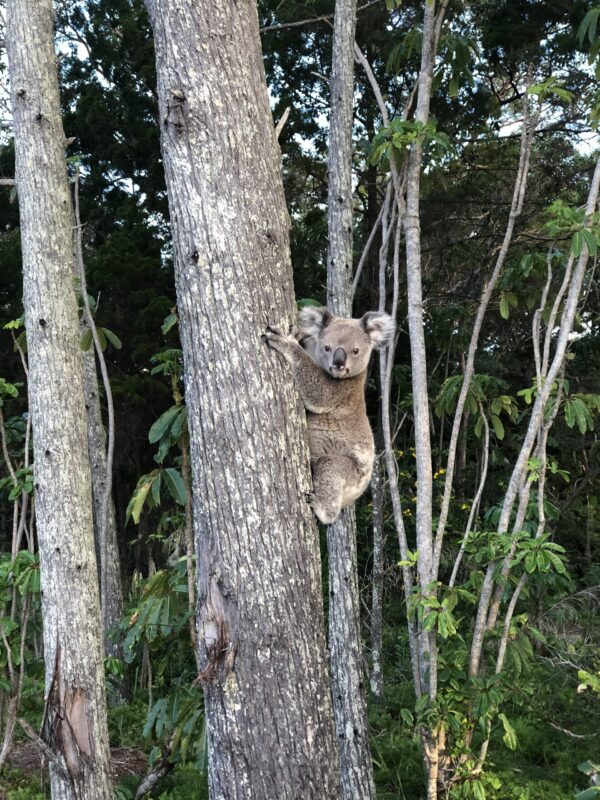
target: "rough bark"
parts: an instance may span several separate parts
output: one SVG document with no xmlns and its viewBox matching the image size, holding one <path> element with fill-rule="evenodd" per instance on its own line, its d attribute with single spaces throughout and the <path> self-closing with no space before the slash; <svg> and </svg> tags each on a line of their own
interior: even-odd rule
<svg viewBox="0 0 600 800">
<path fill-rule="evenodd" d="M 335 315 L 351 315 L 352 309 L 351 297 L 353 261 L 353 195 L 352 180 L 354 68 L 354 41 L 356 22 L 356 0 L 336 0 L 333 37 L 332 64 L 330 83 L 330 104 L 328 170 L 328 243 L 327 282 L 328 304 Z"/>
<path fill-rule="evenodd" d="M 288 367 L 260 341 L 266 325 L 286 329 L 295 317 L 289 247 L 289 225 L 262 62 L 256 5 L 249 0 L 199 4 L 190 0 L 146 0 L 155 35 L 162 144 L 171 216 L 189 424 L 198 576 L 198 630 L 209 744 L 208 774 L 212 799 L 340 798 L 338 764 L 327 671 L 317 529 L 304 496 L 310 486 L 304 416 Z"/>
<path fill-rule="evenodd" d="M 381 447 L 376 459 L 371 484 L 373 514 L 373 555 L 372 578 L 371 615 L 371 664 L 370 683 L 372 694 L 380 701 L 383 696 L 382 648 L 383 611 L 384 548 L 384 484 Z"/>
<path fill-rule="evenodd" d="M 72 219 L 64 153 L 64 134 L 61 120 L 55 55 L 53 45 L 53 10 L 51 0 L 11 0 L 7 4 L 7 45 L 14 129 L 24 274 L 24 299 L 29 361 L 29 406 L 34 432 L 34 471 L 41 582 L 47 693 L 43 737 L 55 756 L 50 770 L 53 800 L 100 800 L 112 798 L 101 642 L 102 638 L 92 517 L 92 503 L 83 394 L 83 375 L 76 299 L 73 284 Z"/>
<path fill-rule="evenodd" d="M 103 579 L 106 584 L 101 612 L 105 639 L 105 652 L 107 656 L 119 657 L 120 652 L 119 642 L 109 633 L 118 627 L 123 612 L 123 592 L 121 578 L 117 527 L 114 504 L 111 496 L 109 501 L 106 530 L 105 534 L 102 525 L 104 497 L 106 489 L 107 470 L 106 453 L 106 435 L 102 419 L 94 353 L 93 348 L 83 354 L 84 380 L 83 384 L 87 423 L 88 449 L 91 472 L 94 526 L 97 562 L 101 562 L 100 555 L 102 551 L 106 554 Z"/>
<path fill-rule="evenodd" d="M 329 584 L 329 645 L 331 656 L 333 703 L 339 746 L 343 797 L 347 800 L 374 798 L 375 794 L 368 729 L 364 662 L 362 649 L 356 544 L 356 519 L 353 507 L 345 510 L 327 532 Z M 336 0 L 333 37 L 329 131 L 328 184 L 328 237 L 327 286 L 328 306 L 335 315 L 352 317 L 353 226 L 352 147 L 354 78 L 354 41 L 356 22 L 356 0 Z"/>
</svg>

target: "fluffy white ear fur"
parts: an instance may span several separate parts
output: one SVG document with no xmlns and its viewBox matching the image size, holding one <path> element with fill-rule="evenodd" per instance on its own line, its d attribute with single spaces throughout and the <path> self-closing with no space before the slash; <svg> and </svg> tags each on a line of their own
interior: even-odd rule
<svg viewBox="0 0 600 800">
<path fill-rule="evenodd" d="M 387 345 L 393 338 L 395 331 L 395 323 L 391 316 L 383 312 L 366 312 L 361 319 L 360 323 L 365 331 L 369 336 L 372 344 L 375 349 L 380 349 Z"/>
<path fill-rule="evenodd" d="M 299 328 L 300 334 L 304 337 L 318 338 L 321 330 L 327 326 L 331 320 L 332 316 L 328 309 L 323 307 L 306 306 L 299 311 Z"/>
</svg>

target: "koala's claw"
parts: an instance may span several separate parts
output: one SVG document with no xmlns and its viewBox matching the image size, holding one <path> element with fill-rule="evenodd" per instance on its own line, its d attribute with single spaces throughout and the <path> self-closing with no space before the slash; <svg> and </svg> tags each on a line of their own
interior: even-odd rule
<svg viewBox="0 0 600 800">
<path fill-rule="evenodd" d="M 267 325 L 266 328 L 267 333 L 274 334 L 278 336 L 282 335 L 281 334 L 280 331 L 276 329 L 269 325 Z"/>
</svg>

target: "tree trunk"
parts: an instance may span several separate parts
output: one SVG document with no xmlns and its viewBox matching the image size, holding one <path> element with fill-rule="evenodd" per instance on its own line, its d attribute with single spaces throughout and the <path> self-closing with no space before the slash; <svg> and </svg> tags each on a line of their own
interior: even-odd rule
<svg viewBox="0 0 600 800">
<path fill-rule="evenodd" d="M 106 490 L 107 472 L 106 447 L 106 434 L 103 426 L 93 345 L 88 351 L 83 353 L 83 385 L 86 410 L 89 460 L 91 471 L 94 529 L 97 563 L 101 564 L 101 552 L 106 553 L 105 574 L 100 578 L 107 583 L 101 610 L 104 636 L 105 654 L 110 657 L 121 657 L 120 643 L 114 635 L 123 614 L 123 593 L 121 576 L 117 526 L 114 503 L 111 496 L 109 500 L 106 531 L 106 542 L 102 542 L 103 533 L 102 528 L 104 495 Z"/>
<path fill-rule="evenodd" d="M 328 303 L 333 313 L 341 315 L 352 315 L 351 293 L 353 264 L 353 193 L 352 180 L 354 69 L 354 49 L 357 0 L 336 0 L 335 9 L 330 90 L 329 148 L 328 153 L 328 242 L 327 283 Z"/>
<path fill-rule="evenodd" d="M 13 114 L 24 275 L 24 300 L 29 360 L 29 407 L 34 431 L 34 473 L 40 561 L 47 693 L 43 735 L 55 756 L 50 768 L 53 800 L 109 800 L 112 795 L 104 687 L 102 640 L 92 516 L 92 502 L 83 393 L 83 377 L 76 297 L 73 286 L 72 217 L 64 154 L 65 139 L 61 120 L 54 45 L 52 0 L 8 0 L 6 34 Z"/>
<path fill-rule="evenodd" d="M 329 643 L 331 658 L 333 701 L 337 733 L 339 742 L 343 797 L 347 800 L 374 798 L 375 794 L 369 738 L 363 653 L 362 649 L 356 544 L 356 521 L 354 507 L 345 510 L 327 531 L 329 579 Z M 352 146 L 354 78 L 354 46 L 357 0 L 336 0 L 332 56 L 328 175 L 328 239 L 327 284 L 328 306 L 335 315 L 352 317 L 353 227 Z"/>
<path fill-rule="evenodd" d="M 287 214 L 262 61 L 256 5 L 250 0 L 198 3 L 193 0 L 146 0 L 155 35 L 162 144 L 173 231 L 175 264 L 189 421 L 198 579 L 198 629 L 209 746 L 208 774 L 211 799 L 339 799 L 338 765 L 327 670 L 317 529 L 304 496 L 310 487 L 304 414 L 287 365 L 260 341 L 267 323 L 285 330 L 295 317 Z"/>
<path fill-rule="evenodd" d="M 377 700 L 381 700 L 383 696 L 382 649 L 384 554 L 384 484 L 381 448 L 377 448 L 380 455 L 376 458 L 371 484 L 373 528 L 373 555 L 372 578 L 371 617 L 371 667 L 370 682 L 372 694 Z"/>
</svg>

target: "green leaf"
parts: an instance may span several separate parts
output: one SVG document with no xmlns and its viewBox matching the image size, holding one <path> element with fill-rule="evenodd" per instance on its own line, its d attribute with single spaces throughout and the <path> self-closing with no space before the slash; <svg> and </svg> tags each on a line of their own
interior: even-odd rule
<svg viewBox="0 0 600 800">
<path fill-rule="evenodd" d="M 582 251 L 584 242 L 583 231 L 576 231 L 572 238 L 571 245 L 571 253 L 575 258 L 579 257 Z"/>
<path fill-rule="evenodd" d="M 174 500 L 181 505 L 185 505 L 187 497 L 186 487 L 179 471 L 173 468 L 168 468 L 163 471 L 166 485 Z"/>
<path fill-rule="evenodd" d="M 508 319 L 510 312 L 510 307 L 518 307 L 518 300 L 516 296 L 513 292 L 501 292 L 500 303 L 500 313 L 503 319 Z"/>
<path fill-rule="evenodd" d="M 600 787 L 596 786 L 582 791 L 575 794 L 575 800 L 598 800 L 600 797 Z"/>
<path fill-rule="evenodd" d="M 98 328 L 105 336 L 108 341 L 118 350 L 122 349 L 122 343 L 120 339 L 113 332 L 106 328 Z"/>
<path fill-rule="evenodd" d="M 587 430 L 587 409 L 583 401 L 579 398 L 575 398 L 572 402 L 575 413 L 577 424 L 581 434 L 585 434 Z"/>
<path fill-rule="evenodd" d="M 127 514 L 127 518 L 132 517 L 135 524 L 139 524 L 140 517 L 142 508 L 152 485 L 153 479 L 150 479 L 143 483 L 137 490 L 130 502 L 130 509 L 128 506 Z"/>
<path fill-rule="evenodd" d="M 411 711 L 405 707 L 400 710 L 400 715 L 403 720 L 407 725 L 412 726 L 414 725 L 414 717 Z"/>
<path fill-rule="evenodd" d="M 479 416 L 479 417 L 476 423 L 474 431 L 476 438 L 480 439 L 482 433 L 484 421 L 482 416 Z"/>
<path fill-rule="evenodd" d="M 504 713 L 500 713 L 498 716 L 502 723 L 505 732 L 503 736 L 503 740 L 508 749 L 515 751 L 518 745 L 518 740 L 514 729 Z"/>
<path fill-rule="evenodd" d="M 162 334 L 165 335 L 176 325 L 178 321 L 178 316 L 174 313 L 172 313 L 167 316 L 163 322 L 161 329 Z"/>
<path fill-rule="evenodd" d="M 591 776 L 599 772 L 600 772 L 600 765 L 596 765 L 595 763 L 588 760 L 579 764 L 577 769 L 583 773 L 587 776 Z"/>
<path fill-rule="evenodd" d="M 97 332 L 96 330 L 99 345 L 102 352 L 104 352 L 107 346 L 107 339 L 102 328 L 97 328 Z"/>
<path fill-rule="evenodd" d="M 87 328 L 82 335 L 81 339 L 80 344 L 82 351 L 87 352 L 90 350 L 93 341 L 91 329 Z"/>
<path fill-rule="evenodd" d="M 180 412 L 182 407 L 180 406 L 174 405 L 162 414 L 154 423 L 151 427 L 148 436 L 149 442 L 153 444 L 159 441 L 165 434 L 173 422 L 175 418 Z"/>
<path fill-rule="evenodd" d="M 598 246 L 597 241 L 595 237 L 590 230 L 584 229 L 582 232 L 584 238 L 587 245 L 590 256 L 595 257 L 598 251 Z"/>
<path fill-rule="evenodd" d="M 566 400 L 564 408 L 565 420 L 568 427 L 573 428 L 576 420 L 575 412 L 572 400 Z"/>
<path fill-rule="evenodd" d="M 152 482 L 152 497 L 156 506 L 160 505 L 160 495 L 162 479 L 162 473 L 159 471 Z"/>
<path fill-rule="evenodd" d="M 589 10 L 584 17 L 579 27 L 577 34 L 577 40 L 580 46 L 583 46 L 586 37 L 586 33 L 590 44 L 594 44 L 596 37 L 596 32 L 598 21 L 600 14 L 600 7 L 594 7 Z"/>
<path fill-rule="evenodd" d="M 490 418 L 495 434 L 499 440 L 503 440 L 505 435 L 505 430 L 502 422 L 498 416 L 493 413 Z"/>
</svg>

